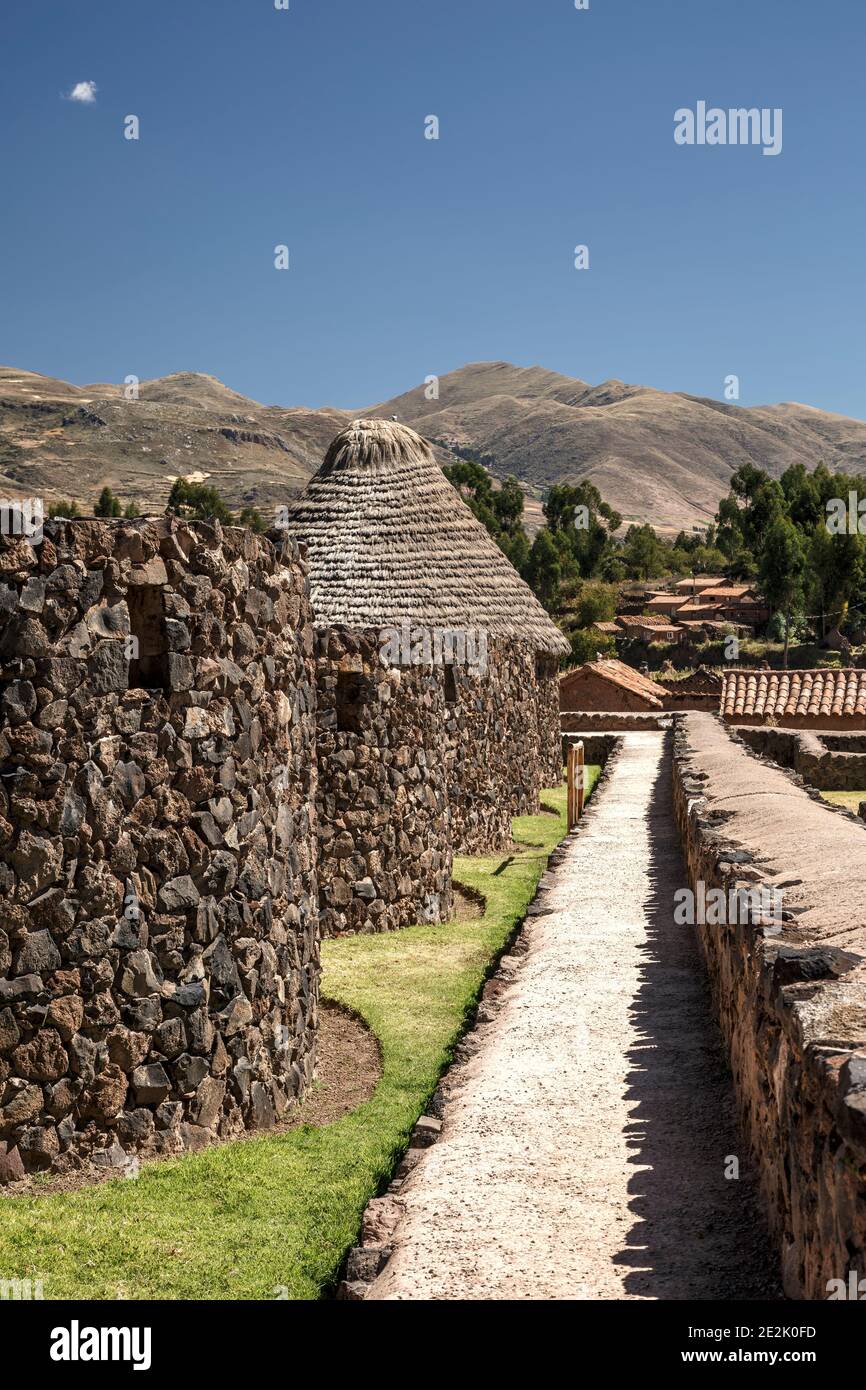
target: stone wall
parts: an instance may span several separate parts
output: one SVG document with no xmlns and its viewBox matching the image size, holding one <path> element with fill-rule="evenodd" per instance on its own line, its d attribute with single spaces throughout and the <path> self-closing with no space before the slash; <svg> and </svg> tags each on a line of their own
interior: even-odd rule
<svg viewBox="0 0 866 1390">
<path fill-rule="evenodd" d="M 822 741 L 832 752 L 847 752 L 866 753 L 866 732 L 860 733 L 853 732 L 845 733 L 830 732 L 822 731 L 820 735 Z"/>
<path fill-rule="evenodd" d="M 610 733 L 587 733 L 576 732 L 562 735 L 561 746 L 563 764 L 566 760 L 568 747 L 579 741 L 583 742 L 585 764 L 592 764 L 604 767 L 613 751 L 619 746 L 620 740 L 616 734 Z"/>
<path fill-rule="evenodd" d="M 827 740 L 816 732 L 761 726 L 735 726 L 734 731 L 753 751 L 799 774 L 810 785 L 820 790 L 866 790 L 866 742 L 863 738 L 828 735 Z M 851 752 L 840 748 L 839 744 L 851 744 Z"/>
<path fill-rule="evenodd" d="M 449 797 L 452 813 L 452 831 L 455 853 L 469 855 L 496 852 L 511 844 L 511 817 L 539 813 L 541 788 L 559 785 L 562 779 L 558 717 L 557 661 L 536 655 L 525 643 L 491 641 L 488 646 L 486 671 L 480 674 L 455 666 L 456 701 L 446 705 L 446 733 L 449 752 Z"/>
<path fill-rule="evenodd" d="M 379 631 L 353 632 L 336 627 L 317 634 L 319 870 L 322 932 L 329 935 L 348 930 L 376 931 L 396 929 L 414 922 L 447 920 L 450 915 L 452 849 L 447 760 L 443 755 L 444 693 L 441 669 L 430 666 L 385 667 L 381 664 Z"/>
<path fill-rule="evenodd" d="M 672 717 L 661 712 L 651 713 L 618 713 L 611 711 L 598 711 L 570 710 L 560 712 L 560 726 L 563 733 L 579 731 L 606 731 L 616 733 L 631 731 L 656 730 L 669 727 Z"/>
<path fill-rule="evenodd" d="M 313 635 L 305 569 L 291 543 L 282 552 L 247 530 L 163 519 L 137 522 L 47 522 L 41 545 L 0 538 L 0 1167 L 8 1177 L 21 1169 L 77 1167 L 91 1153 L 104 1165 L 122 1165 L 128 1152 L 173 1153 L 272 1122 L 303 1089 L 313 1070 L 319 975 L 314 803 L 315 796 Z"/>
<path fill-rule="evenodd" d="M 382 665 L 382 633 L 377 629 L 359 633 L 338 627 L 320 631 L 318 668 L 319 864 L 323 932 L 392 930 L 417 922 L 447 920 L 452 911 L 451 870 L 454 854 L 489 854 L 510 846 L 512 816 L 538 813 L 540 788 L 561 782 L 556 670 L 522 643 L 488 643 L 484 670 L 466 664 Z"/>
<path fill-rule="evenodd" d="M 834 1281 L 866 1276 L 866 1204 L 863 1199 L 863 1175 L 866 1171 L 866 894 L 860 869 L 866 841 L 858 824 L 813 800 L 792 775 L 757 760 L 711 716 L 693 713 L 679 718 L 674 735 L 674 801 L 691 887 L 702 881 L 708 889 L 784 885 L 782 924 L 764 920 L 738 925 L 698 927 L 720 1025 L 727 1045 L 745 1131 L 758 1170 L 773 1235 L 777 1241 L 786 1291 L 790 1297 L 826 1299 Z"/>
<path fill-rule="evenodd" d="M 676 712 L 682 712 L 694 710 L 701 710 L 714 713 L 718 711 L 720 699 L 719 692 L 708 694 L 686 693 L 678 694 L 674 687 L 676 682 L 670 682 L 667 687 L 668 692 L 664 700 L 665 711 Z"/>
</svg>

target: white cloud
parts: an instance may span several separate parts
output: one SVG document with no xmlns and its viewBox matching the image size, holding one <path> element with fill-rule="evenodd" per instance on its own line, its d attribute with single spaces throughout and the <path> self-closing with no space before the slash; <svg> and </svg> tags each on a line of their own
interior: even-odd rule
<svg viewBox="0 0 866 1390">
<path fill-rule="evenodd" d="M 97 87 L 95 81 L 88 80 L 75 83 L 67 95 L 68 99 L 72 101 L 84 104 L 95 104 Z"/>
</svg>

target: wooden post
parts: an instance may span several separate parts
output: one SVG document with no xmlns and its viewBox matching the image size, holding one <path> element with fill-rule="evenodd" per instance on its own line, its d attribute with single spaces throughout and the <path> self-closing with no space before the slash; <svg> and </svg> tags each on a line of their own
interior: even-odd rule
<svg viewBox="0 0 866 1390">
<path fill-rule="evenodd" d="M 585 760 L 584 745 L 581 740 L 577 745 L 576 749 L 577 775 L 577 799 L 576 816 L 578 820 L 583 815 L 585 796 L 585 783 L 584 776 Z"/>
<path fill-rule="evenodd" d="M 575 744 L 569 744 L 567 759 L 567 828 L 570 833 L 583 813 L 584 803 L 584 746 L 582 740 Z"/>
</svg>

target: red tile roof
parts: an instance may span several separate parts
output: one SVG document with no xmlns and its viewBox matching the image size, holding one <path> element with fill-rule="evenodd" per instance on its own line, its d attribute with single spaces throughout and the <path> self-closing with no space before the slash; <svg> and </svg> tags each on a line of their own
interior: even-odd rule
<svg viewBox="0 0 866 1390">
<path fill-rule="evenodd" d="M 663 609 L 676 608 L 686 602 L 686 598 L 684 594 L 666 594 L 657 594 L 647 602 L 645 606 L 652 609 Z"/>
<path fill-rule="evenodd" d="M 690 592 L 695 591 L 699 592 L 707 587 L 722 585 L 726 582 L 723 576 L 697 575 L 677 581 L 673 586 L 674 590 Z"/>
<path fill-rule="evenodd" d="M 700 600 L 713 599 L 729 600 L 740 599 L 746 595 L 752 596 L 754 592 L 753 586 L 747 585 L 723 584 L 703 589 L 697 596 Z"/>
<path fill-rule="evenodd" d="M 711 600 L 705 603 L 698 598 L 694 599 L 676 610 L 676 620 L 680 622 L 685 621 L 697 614 L 721 614 L 724 606 L 716 600 Z"/>
<path fill-rule="evenodd" d="M 596 675 L 644 699 L 653 706 L 661 702 L 666 694 L 665 689 L 627 664 L 613 658 L 607 658 L 586 663 L 575 670 L 563 673 L 560 678 L 560 683 L 567 686 L 576 677 L 583 675 Z"/>
<path fill-rule="evenodd" d="M 848 669 L 838 670 L 795 670 L 786 672 L 757 670 L 737 670 L 724 673 L 720 712 L 724 718 L 735 720 L 739 717 L 775 718 L 817 716 L 866 719 L 866 669 Z"/>
</svg>

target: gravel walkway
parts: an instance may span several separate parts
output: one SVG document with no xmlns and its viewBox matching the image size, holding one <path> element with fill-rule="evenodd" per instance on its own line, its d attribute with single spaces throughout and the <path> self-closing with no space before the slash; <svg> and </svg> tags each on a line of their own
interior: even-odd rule
<svg viewBox="0 0 866 1390">
<path fill-rule="evenodd" d="M 746 1155 L 737 1136 L 732 1097 L 709 1007 L 701 961 L 692 931 L 672 923 L 673 893 L 686 882 L 671 812 L 669 745 L 659 733 L 627 734 L 616 764 L 570 844 L 546 903 L 555 910 L 532 924 L 529 951 L 476 1057 L 464 1068 L 465 1080 L 446 1110 L 443 1136 L 424 1156 L 400 1195 L 407 1211 L 396 1231 L 396 1251 L 367 1296 L 377 1299 L 747 1299 L 777 1294 L 769 1243 L 758 1212 Z M 723 1176 L 729 1155 L 739 1156 L 739 1181 Z"/>
</svg>

